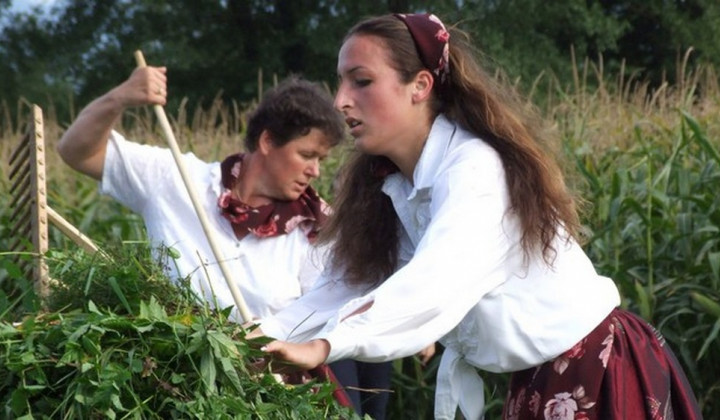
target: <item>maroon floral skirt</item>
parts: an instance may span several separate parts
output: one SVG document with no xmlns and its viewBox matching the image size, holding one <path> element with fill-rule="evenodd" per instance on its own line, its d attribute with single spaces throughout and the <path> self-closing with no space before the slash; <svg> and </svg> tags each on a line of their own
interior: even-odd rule
<svg viewBox="0 0 720 420">
<path fill-rule="evenodd" d="M 600 325 L 571 349 L 555 359 L 537 367 L 514 373 L 511 378 L 510 389 L 504 406 L 503 419 L 511 420 L 522 419 L 593 420 L 607 419 L 690 420 L 702 418 L 695 396 L 683 371 L 676 358 L 660 334 L 644 320 L 625 310 L 615 309 Z"/>
</svg>

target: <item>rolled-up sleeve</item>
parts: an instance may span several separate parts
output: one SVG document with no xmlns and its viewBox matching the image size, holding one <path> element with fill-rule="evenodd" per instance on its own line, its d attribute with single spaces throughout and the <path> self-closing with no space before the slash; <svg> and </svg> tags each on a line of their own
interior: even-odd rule
<svg viewBox="0 0 720 420">
<path fill-rule="evenodd" d="M 283 309 L 272 316 L 258 321 L 265 335 L 278 339 L 295 342 L 302 342 L 310 339 L 334 316 L 348 303 L 361 298 L 368 291 L 364 287 L 351 287 L 341 281 L 332 269 L 327 268 L 316 282 L 312 289 Z"/>
<path fill-rule="evenodd" d="M 169 182 L 170 171 L 176 171 L 168 149 L 147 145 L 143 145 L 128 141 L 118 132 L 112 131 L 109 140 L 105 157 L 103 176 L 99 184 L 99 192 L 110 196 L 136 213 L 142 214 L 147 201 L 156 196 L 158 192 L 165 188 L 165 182 Z"/>
</svg>

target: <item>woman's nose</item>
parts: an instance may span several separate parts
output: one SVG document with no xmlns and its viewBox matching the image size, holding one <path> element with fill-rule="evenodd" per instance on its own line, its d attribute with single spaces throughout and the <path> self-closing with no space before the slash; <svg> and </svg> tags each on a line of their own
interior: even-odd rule
<svg viewBox="0 0 720 420">
<path fill-rule="evenodd" d="M 320 163 L 318 159 L 312 161 L 312 163 L 308 166 L 306 174 L 311 177 L 315 178 L 319 177 L 320 173 Z"/>
<path fill-rule="evenodd" d="M 334 104 L 335 108 L 341 111 L 349 107 L 347 96 L 345 93 L 345 89 L 343 88 L 343 84 L 340 84 L 336 93 L 334 100 Z"/>
</svg>

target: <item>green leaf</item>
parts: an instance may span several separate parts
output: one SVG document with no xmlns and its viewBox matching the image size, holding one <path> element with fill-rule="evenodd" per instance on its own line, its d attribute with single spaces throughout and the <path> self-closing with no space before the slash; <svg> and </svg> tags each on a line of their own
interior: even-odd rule
<svg viewBox="0 0 720 420">
<path fill-rule="evenodd" d="M 88 310 L 90 313 L 94 313 L 99 315 L 103 315 L 102 314 L 99 310 L 95 304 L 92 300 L 88 300 Z"/>
<path fill-rule="evenodd" d="M 144 318 L 151 320 L 167 322 L 168 320 L 167 314 L 162 306 L 157 301 L 152 295 L 149 303 L 141 302 L 140 308 L 140 312 L 139 317 Z"/>
<path fill-rule="evenodd" d="M 10 407 L 15 415 L 17 415 L 25 412 L 25 409 L 28 405 L 28 399 L 29 395 L 23 388 L 19 388 L 12 391 L 10 399 Z"/>
<path fill-rule="evenodd" d="M 243 395 L 243 390 L 240 379 L 236 370 L 230 359 L 224 357 L 220 359 L 223 370 L 223 372 L 228 378 L 234 387 L 236 391 Z"/>
<path fill-rule="evenodd" d="M 696 358 L 696 361 L 701 360 L 704 355 L 712 342 L 715 341 L 720 331 L 720 318 L 714 324 L 711 332 L 708 336 L 704 341 L 702 346 Z"/>
<path fill-rule="evenodd" d="M 720 165 L 720 154 L 713 144 L 711 144 L 701 128 L 698 123 L 696 119 L 686 111 L 682 111 L 682 113 L 684 120 L 689 126 L 694 135 L 695 140 L 699 143 L 704 150 Z"/>
<path fill-rule="evenodd" d="M 0 338 L 4 339 L 8 339 L 12 337 L 16 336 L 19 334 L 19 330 L 14 326 L 11 324 L 4 322 L 0 322 Z"/>
<path fill-rule="evenodd" d="M 77 342 L 90 328 L 90 324 L 85 323 L 79 327 L 72 333 L 68 339 L 71 342 Z"/>
<path fill-rule="evenodd" d="M 236 343 L 229 337 L 225 334 L 219 331 L 212 330 L 207 332 L 207 338 L 208 342 L 215 352 L 215 357 L 221 357 L 227 355 L 231 355 L 236 358 L 240 356 L 239 352 L 238 352 Z"/>
<path fill-rule="evenodd" d="M 690 295 L 695 302 L 699 305 L 702 310 L 711 315 L 717 318 L 720 318 L 720 305 L 716 302 L 708 297 L 698 292 L 691 292 Z"/>
<path fill-rule="evenodd" d="M 111 277 L 107 279 L 107 280 L 113 290 L 114 291 L 128 313 L 133 313 L 129 303 L 115 277 Z"/>
<path fill-rule="evenodd" d="M 710 252 L 707 257 L 708 259 L 713 277 L 713 289 L 717 290 L 720 283 L 720 252 Z"/>
<path fill-rule="evenodd" d="M 648 294 L 645 288 L 639 281 L 635 281 L 635 288 L 638 298 L 638 303 L 641 317 L 647 320 L 652 320 L 652 312 L 650 304 L 650 299 Z"/>
<path fill-rule="evenodd" d="M 217 377 L 217 372 L 215 364 L 215 358 L 212 351 L 209 349 L 203 352 L 201 359 L 200 369 L 203 382 L 207 388 L 208 393 L 216 393 L 217 390 L 215 382 Z"/>
<path fill-rule="evenodd" d="M 169 257 L 173 259 L 179 259 L 181 256 L 179 252 L 176 248 L 171 247 L 167 247 L 166 250 Z"/>
</svg>

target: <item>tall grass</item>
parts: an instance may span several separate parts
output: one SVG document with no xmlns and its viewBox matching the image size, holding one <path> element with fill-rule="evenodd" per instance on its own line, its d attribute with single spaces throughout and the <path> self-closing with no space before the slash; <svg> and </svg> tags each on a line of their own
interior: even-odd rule
<svg viewBox="0 0 720 420">
<path fill-rule="evenodd" d="M 623 305 L 655 324 L 665 336 L 686 369 L 707 418 L 718 418 L 720 414 L 717 391 L 720 384 L 716 369 L 720 355 L 720 342 L 717 337 L 720 326 L 719 287 L 720 250 L 719 241 L 720 215 L 717 188 L 720 182 L 720 119 L 720 92 L 717 75 L 712 68 L 702 67 L 692 70 L 680 65 L 678 86 L 662 85 L 653 91 L 645 84 L 620 75 L 612 84 L 605 80 L 601 66 L 594 67 L 598 87 L 592 93 L 583 88 L 583 79 L 576 80 L 573 93 L 563 95 L 564 100 L 548 108 L 548 113 L 558 126 L 566 156 L 566 162 L 574 166 L 571 181 L 586 201 L 584 217 L 588 240 L 585 247 L 600 273 L 613 278 L 621 290 Z"/>
<path fill-rule="evenodd" d="M 720 177 L 720 89 L 714 67 L 687 68 L 687 56 L 678 64 L 678 84 L 654 88 L 630 74 L 605 75 L 602 61 L 573 64 L 575 79 L 566 85 L 546 76 L 539 77 L 529 97 L 542 103 L 541 113 L 551 122 L 559 143 L 559 152 L 570 185 L 581 198 L 586 239 L 584 246 L 600 273 L 616 280 L 625 306 L 656 325 L 684 365 L 707 418 L 720 418 L 720 342 L 720 231 L 720 200 L 717 193 Z M 98 242 L 144 239 L 141 219 L 97 194 L 95 183 L 67 169 L 53 152 L 53 146 L 62 133 L 65 123 L 58 123 L 49 112 L 45 121 L 50 205 Z M 192 151 L 205 160 L 215 160 L 240 150 L 247 106 L 214 101 L 211 107 L 189 115 L 185 102 L 176 110 L 167 110 L 182 150 Z M 395 364 L 394 391 L 391 395 L 390 418 L 430 418 L 432 413 L 435 362 L 424 368 L 409 359 Z M 0 234 L 7 230 L 7 160 L 11 146 L 19 137 L 23 121 L 2 124 L 0 143 L 0 221 Z M 165 143 L 149 109 L 143 109 L 127 114 L 120 128 L 130 137 L 155 144 Z M 487 418 L 498 418 L 506 384 L 506 375 L 486 375 Z M 330 200 L 335 169 L 342 163 L 348 146 L 335 149 L 315 187 Z M 67 249 L 73 246 L 56 232 L 51 239 L 55 248 Z M 0 267 L 0 284 L 6 292 L 8 274 Z M 0 245 L 8 243 L 3 234 Z"/>
</svg>

